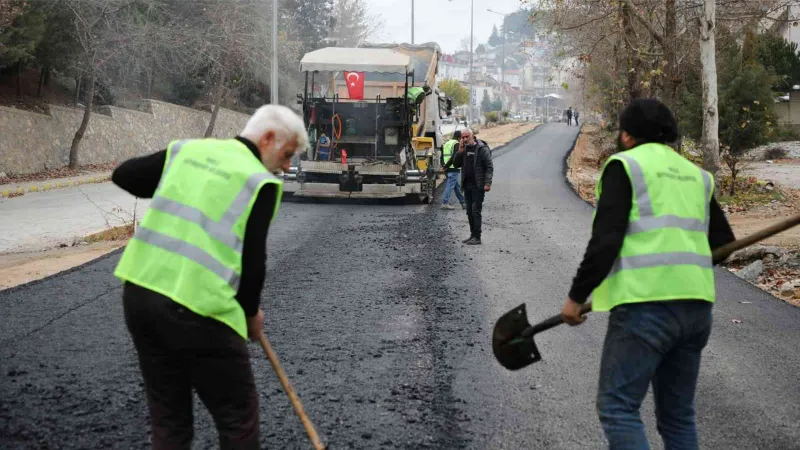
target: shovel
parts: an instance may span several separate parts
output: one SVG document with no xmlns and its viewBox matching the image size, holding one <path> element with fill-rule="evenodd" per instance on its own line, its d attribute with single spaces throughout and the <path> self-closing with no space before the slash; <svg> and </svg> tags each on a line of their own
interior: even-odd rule
<svg viewBox="0 0 800 450">
<path fill-rule="evenodd" d="M 492 337 L 492 347 L 495 357 L 502 366 L 509 370 L 518 370 L 541 360 L 541 355 L 533 338 L 535 334 L 548 330 L 563 323 L 562 315 L 556 315 L 534 325 L 530 325 L 528 321 L 525 304 L 522 304 L 502 316 L 495 324 Z M 715 249 L 712 253 L 712 260 L 721 260 L 728 257 L 734 252 L 800 224 L 800 213 L 744 238 Z M 581 315 L 591 312 L 591 303 L 586 303 L 581 306 Z"/>
</svg>

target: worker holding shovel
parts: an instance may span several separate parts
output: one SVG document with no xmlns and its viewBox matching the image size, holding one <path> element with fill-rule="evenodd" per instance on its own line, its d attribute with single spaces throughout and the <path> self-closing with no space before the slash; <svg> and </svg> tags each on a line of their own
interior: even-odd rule
<svg viewBox="0 0 800 450">
<path fill-rule="evenodd" d="M 275 219 L 281 199 L 282 181 L 275 175 L 289 169 L 291 158 L 309 144 L 302 119 L 286 107 L 269 104 L 257 110 L 236 139 L 199 139 L 172 142 L 166 150 L 124 162 L 112 175 L 114 183 L 137 197 L 152 198 L 152 202 L 116 268 L 115 275 L 124 281 L 123 302 L 126 322 L 138 354 L 151 415 L 153 448 L 158 449 L 189 449 L 193 435 L 192 390 L 196 392 L 214 418 L 222 449 L 259 449 L 258 399 L 245 338 L 261 341 L 267 351 L 268 343 L 263 334 L 264 314 L 259 307 L 266 269 L 266 241 L 269 224 Z"/>
<path fill-rule="evenodd" d="M 694 399 L 702 352 L 709 338 L 712 322 L 712 306 L 715 299 L 714 265 L 722 261 L 712 259 L 712 250 L 734 241 L 734 235 L 713 194 L 714 184 L 712 176 L 668 147 L 678 137 L 676 121 L 668 108 L 657 100 L 642 99 L 633 101 L 621 114 L 619 142 L 622 151 L 608 159 L 597 187 L 597 207 L 591 239 L 562 311 L 563 321 L 572 325 L 583 323 L 582 305 L 592 294 L 592 311 L 611 311 L 602 355 L 597 405 L 600 420 L 611 449 L 649 449 L 639 409 L 649 387 L 652 383 L 659 432 L 667 449 L 698 449 L 698 440 L 695 422 Z"/>
</svg>

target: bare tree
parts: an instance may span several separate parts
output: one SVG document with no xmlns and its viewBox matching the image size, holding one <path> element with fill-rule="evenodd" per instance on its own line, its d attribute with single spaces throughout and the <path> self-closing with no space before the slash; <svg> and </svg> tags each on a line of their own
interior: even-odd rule
<svg viewBox="0 0 800 450">
<path fill-rule="evenodd" d="M 378 37 L 383 24 L 378 18 L 369 14 L 364 0 L 336 0 L 333 7 L 334 15 L 334 25 L 329 37 L 338 47 L 356 47 L 366 41 L 372 40 Z"/>
<path fill-rule="evenodd" d="M 702 67 L 703 102 L 703 129 L 702 133 L 703 167 L 714 175 L 720 168 L 719 142 L 719 125 L 717 79 L 715 32 L 716 32 L 716 5 L 714 0 L 704 0 L 703 14 L 698 17 L 698 21 L 700 36 L 700 59 Z"/>
<path fill-rule="evenodd" d="M 249 66 L 261 67 L 269 64 L 270 56 L 268 52 L 271 46 L 268 30 L 271 18 L 267 16 L 262 2 L 255 0 L 202 0 L 179 6 L 178 12 L 182 17 L 183 22 L 190 25 L 186 30 L 187 48 L 193 49 L 192 62 L 188 65 L 205 74 L 208 90 L 211 95 L 212 113 L 205 134 L 206 138 L 212 136 L 220 108 L 224 100 L 245 85 L 245 78 L 248 74 L 245 68 Z"/>
<path fill-rule="evenodd" d="M 125 53 L 136 33 L 140 32 L 131 14 L 133 9 L 139 7 L 146 7 L 147 0 L 64 0 L 63 5 L 71 12 L 77 40 L 80 46 L 80 54 L 75 66 L 82 78 L 87 79 L 87 90 L 82 121 L 74 136 L 69 155 L 69 168 L 76 169 L 79 164 L 79 148 L 89 124 L 95 95 L 95 89 L 97 82 L 104 74 L 111 61 Z"/>
</svg>

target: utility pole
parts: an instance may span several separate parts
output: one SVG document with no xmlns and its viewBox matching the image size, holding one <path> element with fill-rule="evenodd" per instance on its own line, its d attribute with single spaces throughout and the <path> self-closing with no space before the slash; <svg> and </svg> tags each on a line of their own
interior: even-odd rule
<svg viewBox="0 0 800 450">
<path fill-rule="evenodd" d="M 415 0 L 411 0 L 411 44 L 414 45 L 415 41 L 414 29 L 415 21 L 415 13 L 414 8 L 415 4 Z"/>
<path fill-rule="evenodd" d="M 496 14 L 503 16 L 504 22 L 501 26 L 503 29 L 502 50 L 502 54 L 501 69 L 501 109 L 505 111 L 505 101 L 504 97 L 505 89 L 504 83 L 505 61 L 505 55 L 506 39 L 507 31 L 505 27 L 505 18 L 509 15 L 495 11 L 491 9 L 487 9 L 487 11 Z"/>
<path fill-rule="evenodd" d="M 468 117 L 469 123 L 469 127 L 472 127 L 472 110 L 474 98 L 473 92 L 474 88 L 473 53 L 474 23 L 474 0 L 471 0 L 470 23 L 470 65 L 469 69 L 470 73 L 469 79 L 470 93 L 470 105 Z"/>
<path fill-rule="evenodd" d="M 278 53 L 277 48 L 278 32 L 278 4 L 279 0 L 273 0 L 272 23 L 272 64 L 271 85 L 270 89 L 271 95 L 271 104 L 279 104 L 278 89 Z"/>
</svg>

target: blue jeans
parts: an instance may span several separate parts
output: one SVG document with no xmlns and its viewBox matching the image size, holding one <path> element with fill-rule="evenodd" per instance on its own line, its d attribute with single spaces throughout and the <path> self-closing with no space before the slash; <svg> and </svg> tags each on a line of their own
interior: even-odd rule
<svg viewBox="0 0 800 450">
<path fill-rule="evenodd" d="M 460 172 L 455 171 L 451 172 L 446 172 L 446 177 L 447 175 L 445 191 L 442 204 L 448 204 L 450 199 L 451 192 L 455 191 L 456 196 L 461 204 L 463 205 L 465 201 L 463 193 L 461 192 L 460 177 Z"/>
<path fill-rule="evenodd" d="M 690 300 L 620 305 L 611 311 L 602 355 L 597 405 L 600 420 L 611 449 L 637 450 L 649 448 L 639 409 L 651 382 L 653 387 L 658 431 L 664 442 L 664 450 L 698 450 L 698 442 L 695 420 L 694 399 L 702 352 L 709 338 L 712 322 L 712 302 Z"/>
</svg>

